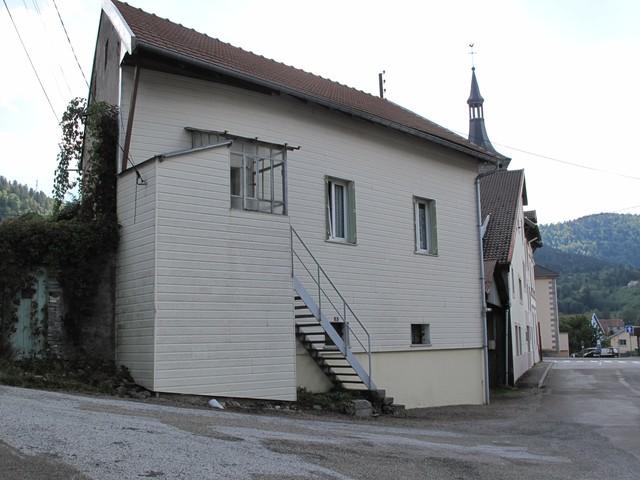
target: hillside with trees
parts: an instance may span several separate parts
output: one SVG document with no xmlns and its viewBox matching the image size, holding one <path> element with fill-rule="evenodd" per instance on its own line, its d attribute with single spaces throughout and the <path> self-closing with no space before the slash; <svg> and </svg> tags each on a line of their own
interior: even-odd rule
<svg viewBox="0 0 640 480">
<path fill-rule="evenodd" d="M 4 177 L 0 175 L 0 222 L 8 218 L 13 218 L 26 213 L 32 213 L 47 214 L 51 212 L 53 204 L 53 200 L 43 192 L 35 190 L 27 186 L 14 181 L 10 181 Z"/>
<path fill-rule="evenodd" d="M 541 226 L 542 237 L 545 246 L 537 251 L 535 257 L 537 263 L 560 273 L 558 280 L 558 301 L 560 313 L 564 315 L 574 315 L 595 312 L 602 318 L 623 318 L 626 322 L 640 324 L 640 215 L 600 214 L 558 224 Z"/>
<path fill-rule="evenodd" d="M 615 263 L 632 265 L 640 269 L 640 215 L 628 214 L 602 213 L 579 218 L 575 220 L 542 226 L 540 228 L 544 244 L 563 252 L 579 254 L 611 261 Z"/>
</svg>

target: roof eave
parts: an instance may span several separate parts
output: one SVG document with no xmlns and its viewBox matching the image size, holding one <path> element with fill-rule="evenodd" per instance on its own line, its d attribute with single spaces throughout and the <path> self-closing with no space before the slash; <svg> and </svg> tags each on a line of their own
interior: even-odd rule
<svg viewBox="0 0 640 480">
<path fill-rule="evenodd" d="M 226 67 L 196 59 L 192 57 L 147 43 L 138 38 L 133 45 L 134 50 L 144 50 L 171 59 L 190 64 L 207 70 L 239 79 L 296 97 L 373 122 L 392 129 L 406 133 L 467 155 L 479 161 L 496 164 L 502 157 L 477 151 L 472 149 L 431 134 L 400 124 L 366 112 L 337 103 L 266 80 Z"/>
<path fill-rule="evenodd" d="M 119 36 L 124 46 L 127 53 L 132 54 L 137 45 L 137 38 L 131 29 L 118 8 L 113 3 L 111 0 L 103 0 L 102 5 L 102 10 L 108 17 Z"/>
</svg>

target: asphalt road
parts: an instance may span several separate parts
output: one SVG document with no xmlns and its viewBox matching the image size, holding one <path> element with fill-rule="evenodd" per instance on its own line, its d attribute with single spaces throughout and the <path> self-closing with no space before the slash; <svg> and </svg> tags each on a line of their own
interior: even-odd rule
<svg viewBox="0 0 640 480">
<path fill-rule="evenodd" d="M 490 407 L 448 407 L 413 412 L 409 419 L 380 418 L 363 421 L 305 415 L 257 415 L 171 406 L 114 399 L 61 394 L 0 386 L 0 479 L 123 479 L 146 478 L 177 479 L 462 479 L 639 479 L 640 471 L 640 361 L 606 360 L 557 360 L 547 378 L 546 389 L 500 393 Z"/>
</svg>

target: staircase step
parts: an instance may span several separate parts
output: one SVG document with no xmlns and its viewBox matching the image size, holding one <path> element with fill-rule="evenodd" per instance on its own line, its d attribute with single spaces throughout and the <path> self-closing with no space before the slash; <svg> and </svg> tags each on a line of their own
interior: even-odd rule
<svg viewBox="0 0 640 480">
<path fill-rule="evenodd" d="M 308 314 L 295 314 L 295 318 L 297 319 L 302 318 L 315 318 L 315 315 L 314 315 L 310 313 Z"/>
<path fill-rule="evenodd" d="M 299 327 L 317 326 L 321 326 L 319 322 L 296 322 L 296 326 Z"/>
<path fill-rule="evenodd" d="M 345 384 L 357 384 L 366 385 L 360 380 L 339 380 L 340 383 Z"/>
<path fill-rule="evenodd" d="M 343 373 L 333 372 L 333 374 L 337 377 L 347 376 L 348 377 L 358 376 L 358 374 L 356 373 Z"/>
<path fill-rule="evenodd" d="M 307 309 L 309 308 L 305 305 L 295 305 L 294 308 L 294 309 L 298 310 L 296 309 Z"/>
</svg>

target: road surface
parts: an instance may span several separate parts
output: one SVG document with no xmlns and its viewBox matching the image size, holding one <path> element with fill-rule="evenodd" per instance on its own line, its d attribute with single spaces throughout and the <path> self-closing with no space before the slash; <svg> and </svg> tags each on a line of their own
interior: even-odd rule
<svg viewBox="0 0 640 480">
<path fill-rule="evenodd" d="M 414 412 L 410 418 L 381 418 L 361 421 L 306 415 L 261 415 L 180 407 L 99 397 L 79 396 L 0 386 L 0 479 L 124 479 L 147 478 L 176 479 L 445 479 L 640 479 L 640 360 L 555 360 L 545 389 L 501 393 L 491 406 L 449 407 Z"/>
</svg>

